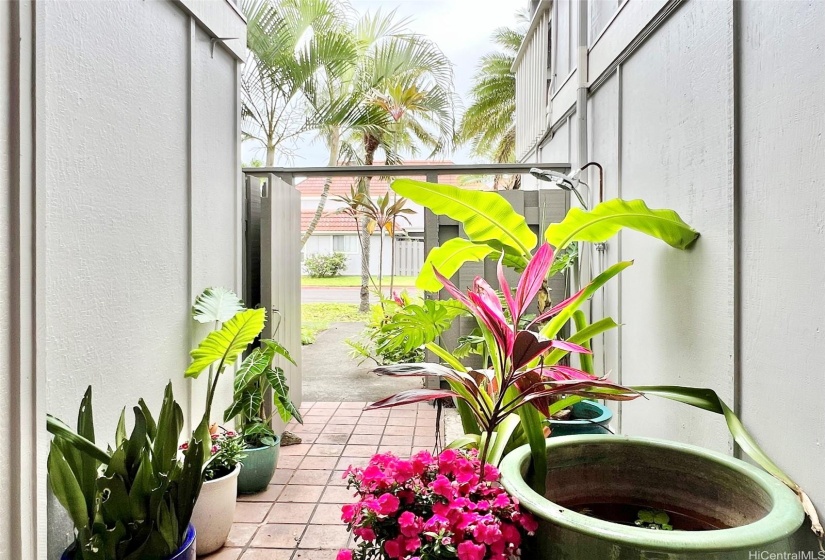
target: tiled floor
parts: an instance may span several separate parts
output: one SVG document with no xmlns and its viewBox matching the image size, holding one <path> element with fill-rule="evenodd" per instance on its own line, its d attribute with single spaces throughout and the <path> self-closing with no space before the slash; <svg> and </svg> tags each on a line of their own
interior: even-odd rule
<svg viewBox="0 0 825 560">
<path fill-rule="evenodd" d="M 234 524 L 225 549 L 207 557 L 210 560 L 334 560 L 339 548 L 347 546 L 350 537 L 340 519 L 340 505 L 354 500 L 341 475 L 349 465 L 364 465 L 376 451 L 390 451 L 400 456 L 407 456 L 420 449 L 432 450 L 435 444 L 436 410 L 429 404 L 409 405 L 386 410 L 363 412 L 364 402 L 319 402 L 304 404 L 301 410 L 304 418 L 304 425 L 292 424 L 287 428 L 301 436 L 303 444 L 281 448 L 277 472 L 266 491 L 256 495 L 240 497 L 236 505 Z"/>
</svg>

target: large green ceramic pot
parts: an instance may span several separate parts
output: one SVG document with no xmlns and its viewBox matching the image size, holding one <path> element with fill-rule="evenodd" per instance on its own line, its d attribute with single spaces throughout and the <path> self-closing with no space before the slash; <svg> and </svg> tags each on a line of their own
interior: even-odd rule
<svg viewBox="0 0 825 560">
<path fill-rule="evenodd" d="M 253 494 L 266 490 L 276 470 L 280 447 L 280 437 L 276 435 L 276 442 L 274 446 L 266 446 L 243 450 L 246 456 L 242 461 L 243 467 L 238 479 L 238 494 Z"/>
<path fill-rule="evenodd" d="M 582 435 L 551 438 L 546 441 L 548 468 L 546 497 L 535 493 L 525 480 L 530 454 L 528 446 L 519 447 L 504 458 L 501 468 L 505 488 L 539 519 L 540 527 L 527 557 L 538 560 L 639 560 L 643 559 L 692 560 L 750 560 L 793 550 L 789 538 L 802 525 L 804 513 L 794 493 L 767 473 L 747 463 L 719 453 L 693 446 L 653 439 L 610 435 Z M 632 518 L 624 523 L 601 520 L 580 512 L 609 511 L 613 516 L 619 511 L 638 513 L 635 508 L 671 511 L 674 528 L 697 520 L 711 528 L 704 530 L 656 530 L 634 526 Z"/>
<path fill-rule="evenodd" d="M 598 434 L 606 434 L 610 433 L 608 426 L 613 415 L 610 409 L 596 401 L 582 401 L 572 406 L 570 418 L 563 420 L 546 420 L 551 429 L 550 437 L 557 437 L 571 435 Z"/>
</svg>

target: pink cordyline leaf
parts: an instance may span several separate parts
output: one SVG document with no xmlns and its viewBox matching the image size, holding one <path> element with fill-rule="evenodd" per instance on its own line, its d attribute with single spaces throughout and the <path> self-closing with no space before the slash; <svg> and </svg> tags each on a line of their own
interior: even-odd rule
<svg viewBox="0 0 825 560">
<path fill-rule="evenodd" d="M 511 357 L 512 368 L 517 371 L 528 364 L 533 360 L 543 354 L 551 348 L 554 341 L 542 337 L 530 331 L 521 331 L 516 334 Z"/>
<path fill-rule="evenodd" d="M 516 301 L 511 291 L 509 284 L 506 279 L 503 264 L 504 254 L 503 250 L 501 256 L 499 259 L 497 267 L 497 272 L 500 288 L 504 295 L 511 317 L 514 317 L 514 323 L 517 324 L 516 316 L 514 311 L 517 307 Z"/>
<path fill-rule="evenodd" d="M 415 389 L 401 392 L 366 406 L 363 410 L 372 410 L 397 406 L 442 398 L 452 398 L 458 396 L 453 391 L 447 390 Z"/>
<path fill-rule="evenodd" d="M 593 354 L 590 350 L 584 347 L 577 344 L 566 341 L 560 340 L 551 340 L 551 347 L 571 352 L 583 354 Z"/>
<path fill-rule="evenodd" d="M 578 369 L 561 365 L 537 368 L 538 372 L 545 377 L 556 381 L 577 380 L 587 380 L 598 379 L 588 373 Z"/>
<path fill-rule="evenodd" d="M 511 314 L 516 325 L 518 321 L 523 314 L 527 307 L 536 296 L 542 287 L 543 283 L 552 264 L 554 256 L 553 248 L 548 244 L 544 242 L 538 249 L 527 265 L 519 281 L 516 292 L 516 309 L 511 309 Z"/>
<path fill-rule="evenodd" d="M 581 295 L 585 288 L 583 288 L 575 294 L 559 303 L 553 307 L 545 311 L 533 319 L 527 326 L 528 328 L 533 325 L 547 320 L 561 312 L 565 308 L 568 306 Z"/>
</svg>

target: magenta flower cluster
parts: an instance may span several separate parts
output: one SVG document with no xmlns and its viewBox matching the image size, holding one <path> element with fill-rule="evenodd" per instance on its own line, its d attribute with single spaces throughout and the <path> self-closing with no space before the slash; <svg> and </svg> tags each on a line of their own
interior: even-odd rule
<svg viewBox="0 0 825 560">
<path fill-rule="evenodd" d="M 476 451 L 445 450 L 437 457 L 426 451 L 419 452 L 406 461 L 391 454 L 375 454 L 365 468 L 350 468 L 345 474 L 349 479 L 349 487 L 357 489 L 359 502 L 343 506 L 342 518 L 356 538 L 358 545 L 352 550 L 340 550 L 336 560 L 371 560 L 376 559 L 429 560 L 453 559 L 464 560 L 508 560 L 520 558 L 523 533 L 533 534 L 538 524 L 531 515 L 520 510 L 517 500 L 509 496 L 499 483 L 500 473 L 493 465 L 485 465 L 483 479 Z"/>
</svg>

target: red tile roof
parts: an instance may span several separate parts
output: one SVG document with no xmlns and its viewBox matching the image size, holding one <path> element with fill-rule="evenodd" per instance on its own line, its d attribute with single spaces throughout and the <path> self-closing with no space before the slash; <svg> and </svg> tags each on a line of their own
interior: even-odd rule
<svg viewBox="0 0 825 560">
<path fill-rule="evenodd" d="M 322 216 L 313 232 L 329 232 L 356 233 L 358 229 L 354 219 L 348 216 L 331 212 L 325 212 Z M 314 209 L 307 211 L 302 211 L 301 216 L 301 231 L 305 232 L 315 213 Z"/>
</svg>

